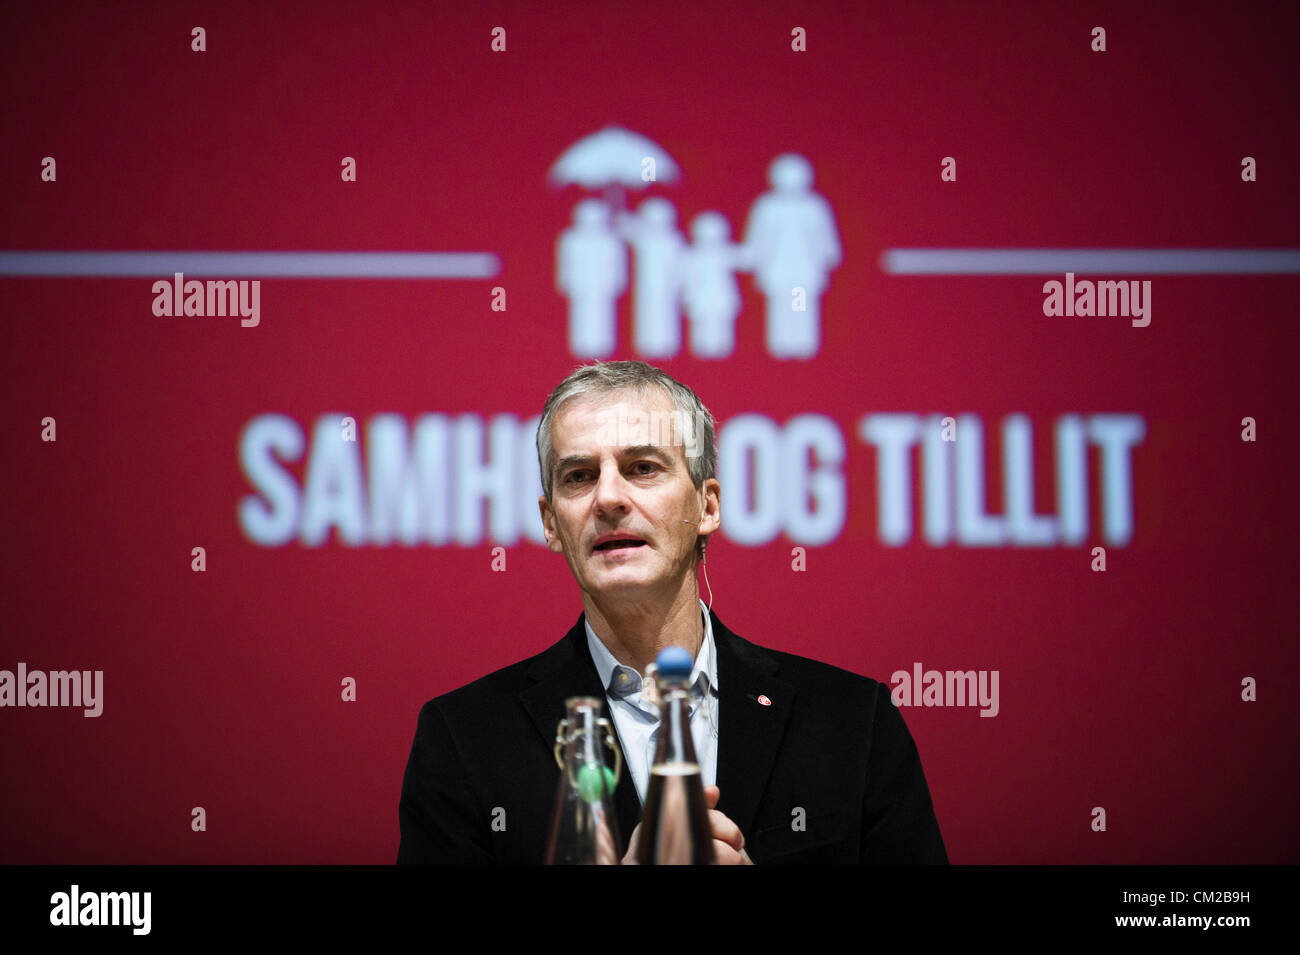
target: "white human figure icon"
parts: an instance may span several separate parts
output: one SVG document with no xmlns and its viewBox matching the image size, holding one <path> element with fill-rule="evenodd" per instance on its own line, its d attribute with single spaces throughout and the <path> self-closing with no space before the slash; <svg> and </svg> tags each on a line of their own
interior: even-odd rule
<svg viewBox="0 0 1300 955">
<path fill-rule="evenodd" d="M 759 197 L 751 208 L 744 241 L 745 259 L 754 270 L 758 284 L 767 299 L 767 344 L 773 358 L 807 358 L 815 355 L 820 347 L 820 297 L 826 286 L 829 271 L 840 265 L 841 251 L 834 215 L 828 202 L 812 190 L 813 169 L 806 159 L 796 154 L 785 154 L 773 160 L 768 173 L 772 190 Z M 797 310 L 795 289 L 803 289 L 803 311 Z"/>
<path fill-rule="evenodd" d="M 634 250 L 634 342 L 637 353 L 644 357 L 673 357 L 681 350 L 681 321 L 679 301 L 684 240 L 676 226 L 676 208 L 668 199 L 652 196 L 639 205 L 636 214 L 621 213 L 615 217 L 618 230 Z"/>
<path fill-rule="evenodd" d="M 690 344 L 693 354 L 702 358 L 723 358 L 732 354 L 735 347 L 735 325 L 742 306 L 741 294 L 734 273 L 739 265 L 739 249 L 730 243 L 730 224 L 722 214 L 710 211 L 699 214 L 692 222 L 691 229 L 693 244 L 686 250 L 684 258 L 682 296 L 686 313 L 690 322 Z"/>
<path fill-rule="evenodd" d="M 557 243 L 557 290 L 569 298 L 569 342 L 574 356 L 596 358 L 610 356 L 616 348 L 617 314 L 616 302 L 627 286 L 627 257 L 625 247 L 611 228 L 609 206 L 601 199 L 587 198 L 574 207 L 574 224 L 562 232 Z"/>
</svg>

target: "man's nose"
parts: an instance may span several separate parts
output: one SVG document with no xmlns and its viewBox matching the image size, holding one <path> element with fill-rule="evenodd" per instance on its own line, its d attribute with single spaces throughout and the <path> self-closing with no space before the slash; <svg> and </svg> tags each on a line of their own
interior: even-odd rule
<svg viewBox="0 0 1300 955">
<path fill-rule="evenodd" d="M 597 512 L 601 514 L 628 510 L 627 484 L 617 467 L 602 467 L 597 483 L 594 499 Z"/>
</svg>

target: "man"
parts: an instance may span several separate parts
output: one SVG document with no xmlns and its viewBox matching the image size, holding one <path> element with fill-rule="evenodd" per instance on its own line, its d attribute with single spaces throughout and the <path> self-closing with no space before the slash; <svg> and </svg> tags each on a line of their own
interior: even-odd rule
<svg viewBox="0 0 1300 955">
<path fill-rule="evenodd" d="M 709 803 L 715 850 L 719 863 L 947 863 L 947 857 L 915 745 L 885 685 L 832 666 L 752 644 L 729 630 L 699 599 L 697 575 L 709 536 L 721 526 L 713 418 L 692 390 L 643 362 L 617 362 L 581 367 L 560 383 L 544 405 L 537 441 L 544 493 L 539 502 L 549 548 L 564 555 L 580 591 L 584 611 L 567 635 L 548 650 L 423 705 L 399 800 L 399 863 L 538 863 L 542 860 L 559 769 L 551 752 L 566 698 L 581 695 L 605 698 L 627 767 L 614 793 L 620 831 L 635 840 L 657 733 L 657 710 L 642 691 L 642 673 L 665 646 L 681 646 L 693 654 L 691 726 Z"/>
</svg>

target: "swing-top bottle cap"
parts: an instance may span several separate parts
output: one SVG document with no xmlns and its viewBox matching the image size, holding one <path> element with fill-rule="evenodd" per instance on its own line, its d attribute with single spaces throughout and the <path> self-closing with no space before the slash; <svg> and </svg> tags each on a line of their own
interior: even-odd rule
<svg viewBox="0 0 1300 955">
<path fill-rule="evenodd" d="M 656 659 L 657 676 L 666 679 L 677 679 L 684 680 L 689 678 L 694 662 L 690 654 L 686 649 L 675 646 L 670 646 L 661 651 Z"/>
</svg>

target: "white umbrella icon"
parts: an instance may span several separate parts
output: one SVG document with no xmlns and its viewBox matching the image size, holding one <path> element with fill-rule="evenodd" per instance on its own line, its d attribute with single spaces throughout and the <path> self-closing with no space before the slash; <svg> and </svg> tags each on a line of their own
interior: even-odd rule
<svg viewBox="0 0 1300 955">
<path fill-rule="evenodd" d="M 577 184 L 589 189 L 605 187 L 607 200 L 613 210 L 624 208 L 624 186 L 643 190 L 653 182 L 676 182 L 681 176 L 680 167 L 662 147 L 646 137 L 617 126 L 611 125 L 583 138 L 567 149 L 554 163 L 548 173 L 548 179 L 556 188 L 571 184 Z M 641 177 L 646 158 L 654 160 L 655 180 L 647 181 Z"/>
</svg>

